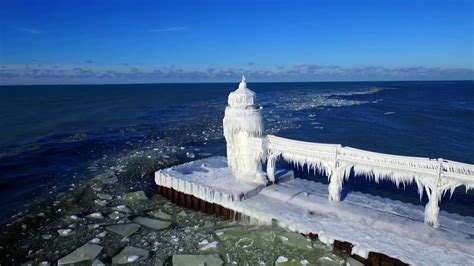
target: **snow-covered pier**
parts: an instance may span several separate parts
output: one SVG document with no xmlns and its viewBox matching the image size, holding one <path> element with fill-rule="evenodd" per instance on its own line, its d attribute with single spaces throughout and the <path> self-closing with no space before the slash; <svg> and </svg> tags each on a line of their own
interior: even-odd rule
<svg viewBox="0 0 474 266">
<path fill-rule="evenodd" d="M 452 194 L 457 187 L 465 186 L 466 190 L 474 188 L 474 165 L 467 164 L 441 159 L 435 159 L 392 155 L 367 151 L 335 144 L 324 144 L 299 141 L 272 136 L 265 137 L 268 156 L 267 171 L 269 180 L 274 181 L 275 162 L 279 157 L 302 168 L 306 166 L 308 171 L 313 170 L 327 175 L 330 181 L 328 197 L 330 201 L 340 201 L 343 181 L 348 179 L 352 172 L 356 176 L 360 176 L 375 180 L 378 184 L 379 180 L 388 180 L 395 183 L 398 188 L 400 184 L 405 185 L 413 183 L 417 184 L 420 200 L 425 189 L 429 199 L 425 209 L 424 222 L 435 227 L 439 227 L 438 217 L 439 213 L 438 203 L 443 195 L 448 191 Z"/>
<path fill-rule="evenodd" d="M 260 109 L 254 106 L 255 93 L 249 90 L 244 77 L 238 89 L 230 94 L 224 118 L 224 134 L 227 144 L 227 157 L 212 157 L 157 171 L 154 176 L 159 193 L 183 206 L 222 216 L 228 219 L 240 218 L 256 224 L 277 224 L 292 231 L 304 234 L 343 250 L 364 262 L 371 264 L 387 263 L 394 265 L 406 263 L 427 265 L 470 264 L 474 259 L 474 217 L 465 217 L 440 211 L 438 204 L 445 192 L 453 193 L 457 187 L 463 186 L 468 190 L 474 188 L 474 165 L 438 159 L 399 156 L 366 151 L 335 144 L 310 143 L 273 136 L 263 136 L 263 126 Z M 425 208 L 397 201 L 356 192 L 350 193 L 341 199 L 342 183 L 349 178 L 364 178 L 376 180 L 389 180 L 397 185 L 416 184 L 421 198 L 424 192 L 428 194 L 429 201 Z M 293 177 L 292 170 L 276 169 L 276 163 L 279 158 L 303 168 L 327 175 L 329 180 L 329 186 Z M 266 172 L 262 171 L 262 165 L 266 162 Z"/>
</svg>

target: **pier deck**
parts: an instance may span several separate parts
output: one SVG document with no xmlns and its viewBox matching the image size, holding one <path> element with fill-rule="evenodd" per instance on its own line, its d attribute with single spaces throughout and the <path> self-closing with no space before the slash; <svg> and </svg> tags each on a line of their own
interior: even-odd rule
<svg viewBox="0 0 474 266">
<path fill-rule="evenodd" d="M 275 222 L 289 230 L 316 237 L 321 241 L 343 250 L 365 263 L 395 265 L 405 263 L 423 265 L 467 265 L 474 261 L 474 218 L 461 216 L 441 211 L 440 218 L 442 226 L 437 230 L 423 223 L 424 215 L 424 206 L 410 204 L 357 192 L 351 192 L 345 195 L 341 202 L 328 202 L 327 185 L 297 178 L 265 187 L 259 184 L 241 183 L 234 180 L 224 157 L 213 157 L 162 170 L 156 172 L 155 179 L 159 192 L 181 205 L 229 218 L 234 217 L 249 217 L 254 223 L 265 224 Z"/>
</svg>

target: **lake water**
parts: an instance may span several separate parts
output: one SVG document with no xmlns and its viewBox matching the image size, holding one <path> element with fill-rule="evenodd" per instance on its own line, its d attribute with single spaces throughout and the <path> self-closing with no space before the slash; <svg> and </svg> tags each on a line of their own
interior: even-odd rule
<svg viewBox="0 0 474 266">
<path fill-rule="evenodd" d="M 152 191 L 155 187 L 150 173 L 162 167 L 208 156 L 225 154 L 225 144 L 222 133 L 222 121 L 228 93 L 237 88 L 237 83 L 192 84 L 92 85 L 50 86 L 0 86 L 0 195 L 0 218 L 7 218 L 11 213 L 33 206 L 34 202 L 44 200 L 59 193 L 66 193 L 71 185 L 93 177 L 106 169 L 127 165 L 135 173 L 129 177 L 130 186 L 138 182 L 144 190 Z M 403 155 L 441 158 L 474 164 L 474 81 L 434 82 L 349 82 L 315 83 L 249 83 L 249 88 L 257 92 L 257 104 L 263 107 L 266 133 L 301 140 L 339 144 L 380 152 Z M 374 184 L 361 178 L 345 184 L 346 188 L 390 197 L 423 205 L 427 199 L 420 200 L 413 187 L 397 190 L 395 186 L 387 183 Z M 452 198 L 442 201 L 440 209 L 474 216 L 471 206 L 474 199 L 473 193 L 460 189 Z M 325 178 L 313 176 L 298 172 L 300 176 L 325 182 Z"/>
</svg>

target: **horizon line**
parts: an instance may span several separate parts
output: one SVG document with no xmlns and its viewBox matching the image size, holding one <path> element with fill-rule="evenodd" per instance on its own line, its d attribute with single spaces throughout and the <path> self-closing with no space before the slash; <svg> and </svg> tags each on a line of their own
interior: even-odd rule
<svg viewBox="0 0 474 266">
<path fill-rule="evenodd" d="M 164 84 L 225 84 L 240 83 L 238 80 L 234 82 L 230 81 L 226 82 L 176 82 L 154 82 L 132 83 L 86 83 L 78 84 L 74 83 L 54 84 L 10 84 L 5 85 L 0 83 L 0 87 L 17 86 L 82 86 L 84 85 L 89 86 L 98 85 L 96 86 L 107 85 L 141 85 Z M 474 79 L 441 79 L 439 80 L 433 79 L 429 80 L 371 80 L 357 80 L 337 81 L 331 80 L 333 81 L 261 81 L 247 82 L 251 84 L 256 83 L 345 83 L 349 82 L 353 83 L 374 82 L 470 82 L 468 81 L 474 82 Z"/>
</svg>

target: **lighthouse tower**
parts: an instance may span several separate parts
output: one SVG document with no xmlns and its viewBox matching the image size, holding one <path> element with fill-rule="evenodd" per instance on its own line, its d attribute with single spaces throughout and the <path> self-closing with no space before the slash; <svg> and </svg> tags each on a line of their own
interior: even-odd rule
<svg viewBox="0 0 474 266">
<path fill-rule="evenodd" d="M 225 115 L 223 121 L 223 128 L 226 141 L 227 151 L 227 159 L 229 167 L 231 168 L 236 179 L 249 182 L 267 183 L 266 174 L 262 170 L 262 161 L 264 157 L 263 141 L 262 137 L 263 129 L 263 123 L 260 109 L 254 105 L 255 97 L 255 92 L 248 89 L 245 77 L 243 75 L 238 89 L 230 93 L 228 97 L 228 105 L 225 110 Z"/>
</svg>

